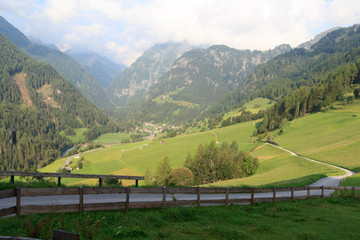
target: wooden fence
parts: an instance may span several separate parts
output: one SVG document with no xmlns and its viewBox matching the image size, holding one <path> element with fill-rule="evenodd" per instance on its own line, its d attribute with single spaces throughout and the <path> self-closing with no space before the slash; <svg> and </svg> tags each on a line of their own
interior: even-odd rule
<svg viewBox="0 0 360 240">
<path fill-rule="evenodd" d="M 3 209 L 0 209 L 0 217 L 16 213 L 18 217 L 22 214 L 36 214 L 54 212 L 60 213 L 73 212 L 95 211 L 102 210 L 119 210 L 123 209 L 127 212 L 130 208 L 148 208 L 184 206 L 199 206 L 203 204 L 222 204 L 226 205 L 243 203 L 252 205 L 257 202 L 271 202 L 293 200 L 297 199 L 324 198 L 324 190 L 350 190 L 355 198 L 355 191 L 359 191 L 360 187 L 296 187 L 274 188 L 202 188 L 198 187 L 170 188 L 163 187 L 153 188 L 96 188 L 95 187 L 85 188 L 81 187 L 77 188 L 18 188 L 0 191 L 0 199 L 15 197 L 15 206 Z M 79 204 L 49 205 L 21 205 L 21 197 L 51 196 L 54 195 L 79 195 Z M 126 194 L 126 201 L 105 203 L 84 203 L 84 195 L 89 194 L 120 194 Z M 162 201 L 130 202 L 130 194 L 158 194 L 162 195 Z M 193 194 L 197 198 L 193 200 L 184 200 L 166 201 L 166 194 Z M 224 198 L 220 199 L 201 199 L 201 194 L 224 194 Z M 250 197 L 246 198 L 230 199 L 229 195 L 234 193 L 248 193 Z M 255 193 L 265 193 L 270 191 L 273 197 L 254 197 Z M 307 191 L 306 195 L 300 196 L 293 195 L 297 191 Z M 282 192 L 289 192 L 290 196 L 281 197 L 276 194 Z M 321 190 L 319 195 L 311 195 L 309 191 Z"/>
<path fill-rule="evenodd" d="M 14 176 L 27 177 L 49 177 L 58 178 L 58 185 L 60 188 L 61 182 L 61 178 L 92 178 L 99 179 L 99 186 L 102 186 L 102 180 L 105 179 L 118 179 L 131 180 L 135 180 L 135 185 L 138 186 L 138 180 L 144 180 L 144 176 L 135 176 L 113 175 L 106 175 L 86 174 L 82 174 L 60 173 L 53 173 L 31 172 L 27 172 L 5 171 L 0 171 L 0 176 L 10 176 L 11 178 L 11 182 L 14 183 Z"/>
</svg>

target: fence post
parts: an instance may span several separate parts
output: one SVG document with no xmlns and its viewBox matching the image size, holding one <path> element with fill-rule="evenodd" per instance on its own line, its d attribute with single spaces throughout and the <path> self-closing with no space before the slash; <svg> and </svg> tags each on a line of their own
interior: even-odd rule
<svg viewBox="0 0 360 240">
<path fill-rule="evenodd" d="M 129 208 L 130 194 L 130 188 L 128 187 L 126 187 L 126 197 L 125 208 L 125 212 L 128 213 Z"/>
<path fill-rule="evenodd" d="M 62 186 L 61 185 L 61 177 L 58 177 L 58 187 Z"/>
<path fill-rule="evenodd" d="M 99 187 L 103 186 L 102 185 L 102 178 L 99 178 Z"/>
<path fill-rule="evenodd" d="M 83 213 L 83 201 L 84 203 L 83 196 L 83 188 L 81 185 L 79 188 L 79 212 L 82 213 Z"/>
<path fill-rule="evenodd" d="M 11 179 L 10 182 L 13 183 L 14 183 L 14 175 L 11 175 Z"/>
<path fill-rule="evenodd" d="M 309 199 L 310 197 L 310 188 L 311 187 L 307 186 L 307 198 L 305 199 Z"/>
<path fill-rule="evenodd" d="M 250 201 L 251 205 L 254 205 L 254 188 L 251 188 L 251 197 Z"/>
<path fill-rule="evenodd" d="M 226 191 L 226 195 L 225 204 L 227 208 L 229 204 L 229 189 L 227 186 Z"/>
<path fill-rule="evenodd" d="M 276 201 L 276 189 L 277 188 L 273 187 L 273 203 L 277 202 Z"/>
<path fill-rule="evenodd" d="M 294 197 L 294 189 L 295 188 L 291 187 L 291 201 L 293 201 Z"/>
<path fill-rule="evenodd" d="M 352 186 L 352 198 L 355 198 L 355 186 Z"/>
<path fill-rule="evenodd" d="M 135 182 L 136 187 L 138 187 L 138 179 L 136 179 Z"/>
<path fill-rule="evenodd" d="M 323 200 L 324 196 L 324 186 L 321 186 L 321 197 Z"/>
<path fill-rule="evenodd" d="M 200 187 L 197 187 L 197 205 L 199 208 L 200 204 Z"/>
<path fill-rule="evenodd" d="M 163 193 L 162 198 L 162 208 L 165 208 L 166 204 L 166 186 L 163 186 L 162 189 L 162 195 Z"/>
<path fill-rule="evenodd" d="M 21 190 L 19 186 L 17 186 L 16 189 L 16 215 L 19 219 L 21 212 Z"/>
</svg>

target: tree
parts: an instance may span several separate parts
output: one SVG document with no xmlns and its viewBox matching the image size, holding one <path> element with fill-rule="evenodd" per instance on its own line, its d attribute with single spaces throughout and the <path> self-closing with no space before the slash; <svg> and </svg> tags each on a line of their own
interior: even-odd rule
<svg viewBox="0 0 360 240">
<path fill-rule="evenodd" d="M 172 169 L 169 175 L 169 184 L 172 185 L 188 186 L 192 186 L 194 181 L 194 177 L 193 174 L 189 168 L 183 167 Z"/>
<path fill-rule="evenodd" d="M 256 158 L 253 158 L 249 155 L 243 152 L 238 152 L 236 142 L 233 142 L 230 146 L 228 143 L 224 142 L 220 147 L 216 146 L 215 142 L 212 142 L 208 145 L 199 145 L 198 150 L 193 158 L 189 153 L 185 162 L 185 166 L 191 170 L 194 176 L 194 184 L 204 184 L 208 183 L 251 175 L 256 172 L 258 166 Z"/>
<path fill-rule="evenodd" d="M 158 165 L 155 176 L 156 178 L 156 184 L 164 186 L 169 185 L 169 174 L 171 170 L 170 161 L 169 157 L 167 156 L 163 158 Z"/>
<path fill-rule="evenodd" d="M 357 98 L 358 98 L 360 93 L 360 89 L 356 88 L 356 90 L 355 88 L 353 92 L 356 99 Z"/>
</svg>

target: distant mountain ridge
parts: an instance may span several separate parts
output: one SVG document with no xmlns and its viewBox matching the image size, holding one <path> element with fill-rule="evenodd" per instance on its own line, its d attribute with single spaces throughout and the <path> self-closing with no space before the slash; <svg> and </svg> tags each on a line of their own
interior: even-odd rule
<svg viewBox="0 0 360 240">
<path fill-rule="evenodd" d="M 107 58 L 91 52 L 79 51 L 73 50 L 69 50 L 65 52 L 76 60 L 96 77 L 104 88 L 107 88 L 111 83 L 123 70 L 127 68 L 125 65 L 115 63 Z"/>
<path fill-rule="evenodd" d="M 290 45 L 281 45 L 272 50 L 262 51 L 239 50 L 222 45 L 215 45 L 205 49 L 195 49 L 187 52 L 174 63 L 170 70 L 163 74 L 163 76 L 159 79 L 159 83 L 151 87 L 149 92 L 150 98 L 156 98 L 157 96 L 167 94 L 178 89 L 183 89 L 175 94 L 170 95 L 174 100 L 181 101 L 186 101 L 202 105 L 208 105 L 217 101 L 225 94 L 242 85 L 246 77 L 252 72 L 256 65 L 263 63 L 274 57 L 291 49 Z"/>
<path fill-rule="evenodd" d="M 315 43 L 307 50 L 303 48 L 297 48 L 276 57 L 266 63 L 258 65 L 250 75 L 246 79 L 242 87 L 236 89 L 231 93 L 223 97 L 219 103 L 209 110 L 214 113 L 220 113 L 240 106 L 245 101 L 252 98 L 261 97 L 277 100 L 282 98 L 292 93 L 295 89 L 313 87 L 322 82 L 330 72 L 340 67 L 345 64 L 358 64 L 355 57 L 360 50 L 360 37 L 359 24 L 346 28 L 340 28 L 336 30 L 330 31 Z"/>
<path fill-rule="evenodd" d="M 167 43 L 165 44 L 157 44 L 146 51 L 128 68 L 123 71 L 110 85 L 106 91 L 109 98 L 117 105 L 126 105 L 133 101 L 140 99 L 144 96 L 150 87 L 158 82 L 163 73 L 169 70 L 176 59 L 180 57 L 182 54 L 191 49 L 191 46 L 185 43 Z"/>
<path fill-rule="evenodd" d="M 72 58 L 66 54 L 52 47 L 36 44 L 32 42 L 21 32 L 4 19 L 1 15 L 0 17 L 0 32 L 6 35 L 10 41 L 14 43 L 28 54 L 36 59 L 51 65 L 64 77 L 71 81 L 80 91 L 84 96 L 96 105 L 100 107 L 109 107 L 111 104 L 98 80 L 88 71 Z"/>
</svg>

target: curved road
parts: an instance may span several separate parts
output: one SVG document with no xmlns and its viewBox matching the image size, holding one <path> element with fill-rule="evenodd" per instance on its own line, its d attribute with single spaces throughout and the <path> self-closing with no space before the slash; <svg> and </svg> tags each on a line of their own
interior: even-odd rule
<svg viewBox="0 0 360 240">
<path fill-rule="evenodd" d="M 306 157 L 300 156 L 293 152 L 289 150 L 270 143 L 267 143 L 270 145 L 274 147 L 278 148 L 291 154 L 291 155 L 299 157 L 316 163 L 325 165 L 340 169 L 341 170 L 345 171 L 345 173 L 344 175 L 336 176 L 332 176 L 324 178 L 321 179 L 310 185 L 308 186 L 338 186 L 343 179 L 352 175 L 357 174 L 357 173 L 344 168 L 327 163 L 322 162 L 312 159 Z"/>
<path fill-rule="evenodd" d="M 79 195 L 69 195 L 67 196 L 52 196 L 30 197 L 21 197 L 21 205 L 41 205 L 74 204 L 79 204 Z M 272 146 L 286 151 L 295 156 L 303 158 L 310 161 L 338 168 L 346 172 L 345 175 L 328 177 L 321 179 L 308 186 L 338 186 L 341 180 L 356 173 L 343 168 L 304 157 L 298 155 L 291 151 L 269 143 Z M 84 203 L 120 202 L 122 201 L 126 201 L 126 194 L 92 194 L 84 196 Z M 162 194 L 130 194 L 130 202 L 155 201 L 162 201 Z M 197 196 L 196 194 L 175 194 L 173 195 L 167 194 L 166 199 L 167 201 L 180 200 L 196 200 Z M 0 199 L 0 209 L 14 206 L 16 199 L 14 198 Z M 201 199 L 225 199 L 225 194 L 201 194 Z M 229 199 L 250 199 L 250 193 L 240 193 L 238 194 L 230 194 Z M 271 192 L 269 193 L 255 193 L 254 198 L 264 198 L 273 196 Z M 275 194 L 279 197 L 290 197 L 290 192 L 278 192 Z M 307 196 L 307 191 L 295 191 L 294 196 Z M 309 195 L 321 195 L 321 190 L 312 190 Z M 323 194 L 329 195 L 334 191 L 332 190 L 325 190 Z"/>
</svg>

